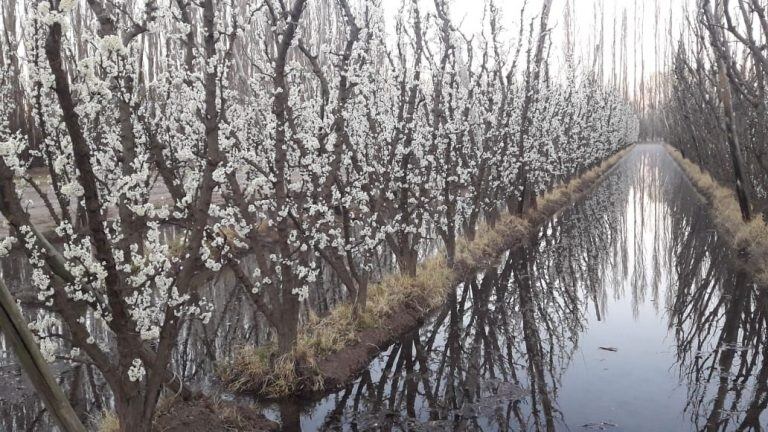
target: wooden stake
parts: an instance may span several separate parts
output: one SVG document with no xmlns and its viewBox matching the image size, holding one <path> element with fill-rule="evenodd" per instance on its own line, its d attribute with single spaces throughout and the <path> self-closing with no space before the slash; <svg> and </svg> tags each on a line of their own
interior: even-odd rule
<svg viewBox="0 0 768 432">
<path fill-rule="evenodd" d="M 14 350 L 19 362 L 43 401 L 48 411 L 61 429 L 65 432 L 86 432 L 85 428 L 77 416 L 55 379 L 20 311 L 4 282 L 0 279 L 0 329 Z"/>
</svg>

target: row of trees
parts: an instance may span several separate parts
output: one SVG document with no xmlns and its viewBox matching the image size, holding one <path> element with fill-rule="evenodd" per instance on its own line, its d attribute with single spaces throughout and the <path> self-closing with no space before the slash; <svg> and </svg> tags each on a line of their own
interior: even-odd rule
<svg viewBox="0 0 768 432">
<path fill-rule="evenodd" d="M 339 278 L 357 310 L 364 310 L 374 257 L 391 252 L 401 272 L 414 275 L 424 243 L 437 236 L 445 246 L 447 261 L 452 264 L 459 233 L 472 238 L 480 219 L 492 224 L 503 210 L 521 213 L 535 204 L 537 194 L 580 173 L 635 139 L 638 124 L 624 100 L 569 61 L 563 79 L 550 76 L 549 0 L 529 22 L 525 19 L 512 45 L 502 41 L 501 11 L 488 2 L 482 34 L 465 36 L 452 20 L 448 0 L 404 1 L 390 32 L 377 0 L 202 1 L 18 0 L 3 3 L 4 37 L 1 41 L 0 208 L 11 229 L 1 248 L 20 247 L 33 265 L 34 295 L 23 300 L 51 314 L 34 326 L 40 337 L 57 341 L 44 344 L 50 355 L 95 364 L 111 390 L 123 430 L 149 430 L 158 398 L 165 385 L 187 394 L 168 366 L 182 324 L 188 320 L 206 321 L 212 311 L 199 290 L 210 276 L 228 267 L 275 332 L 280 354 L 290 353 L 296 341 L 299 309 L 322 263 Z M 27 205 L 30 199 L 44 203 L 48 224 Z M 247 255 L 257 262 L 252 272 L 239 261 Z"/>
<path fill-rule="evenodd" d="M 599 321 L 613 321 L 630 309 L 634 319 L 656 321 L 661 330 L 669 326 L 671 350 L 668 354 L 669 388 L 654 390 L 681 396 L 672 403 L 665 399 L 663 409 L 655 411 L 654 418 L 626 416 L 622 421 L 625 427 L 634 424 L 661 430 L 672 420 L 681 420 L 701 431 L 758 430 L 767 394 L 768 358 L 765 351 L 766 293 L 730 266 L 733 252 L 724 238 L 711 235 L 711 219 L 684 176 L 662 150 L 649 147 L 628 157 L 625 169 L 617 172 L 584 200 L 542 228 L 534 246 L 505 256 L 497 266 L 457 287 L 457 294 L 419 334 L 405 336 L 377 359 L 377 366 L 363 372 L 361 379 L 338 394 L 331 404 L 321 404 L 312 410 L 312 419 L 324 418 L 320 431 L 332 431 L 351 424 L 362 430 L 376 426 L 394 429 L 418 426 L 445 428 L 552 431 L 583 423 L 584 412 L 568 408 L 583 395 L 583 389 L 570 387 L 578 374 L 589 374 L 590 367 L 578 371 L 579 364 L 600 364 L 598 358 L 587 357 L 592 347 L 583 335 L 585 328 Z M 281 423 L 300 430 L 301 411 L 281 407 Z M 599 395 L 590 407 L 618 396 L 612 393 Z"/>
<path fill-rule="evenodd" d="M 686 25 L 677 41 L 671 62 L 670 81 L 662 114 L 665 121 L 663 129 L 669 142 L 679 148 L 686 156 L 705 168 L 717 178 L 736 189 L 743 218 L 747 220 L 768 213 L 768 146 L 765 141 L 767 120 L 766 78 L 768 78 L 768 61 L 764 49 L 768 34 L 768 20 L 765 3 L 758 0 L 699 0 L 686 18 Z M 723 155 L 727 155 L 728 163 L 723 163 Z"/>
</svg>

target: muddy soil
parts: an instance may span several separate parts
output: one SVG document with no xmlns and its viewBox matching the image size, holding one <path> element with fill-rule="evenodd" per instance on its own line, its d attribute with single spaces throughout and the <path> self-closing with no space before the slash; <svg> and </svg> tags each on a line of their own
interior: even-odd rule
<svg viewBox="0 0 768 432">
<path fill-rule="evenodd" d="M 199 400 L 186 402 L 180 401 L 175 403 L 166 411 L 161 413 L 156 420 L 154 427 L 154 432 L 218 432 L 222 431 L 265 432 L 279 431 L 279 424 L 268 419 L 254 408 L 230 402 L 213 402 L 209 400 Z"/>
</svg>

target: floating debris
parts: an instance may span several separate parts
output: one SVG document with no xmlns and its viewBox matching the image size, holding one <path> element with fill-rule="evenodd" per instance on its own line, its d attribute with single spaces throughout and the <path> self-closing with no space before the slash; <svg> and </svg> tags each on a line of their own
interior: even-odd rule
<svg viewBox="0 0 768 432">
<path fill-rule="evenodd" d="M 615 423 L 605 421 L 602 421 L 598 422 L 594 422 L 585 424 L 580 427 L 582 427 L 591 430 L 606 430 L 606 429 L 618 427 L 619 426 Z"/>
</svg>

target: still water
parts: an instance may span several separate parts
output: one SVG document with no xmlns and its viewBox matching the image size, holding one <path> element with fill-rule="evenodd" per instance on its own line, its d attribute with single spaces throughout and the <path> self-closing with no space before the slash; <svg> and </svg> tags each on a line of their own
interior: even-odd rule
<svg viewBox="0 0 768 432">
<path fill-rule="evenodd" d="M 463 283 L 446 307 L 418 331 L 408 335 L 380 355 L 354 384 L 316 403 L 286 403 L 271 407 L 271 415 L 289 430 L 349 430 L 440 431 L 447 430 L 520 431 L 585 430 L 636 431 L 721 431 L 762 430 L 768 426 L 768 345 L 765 340 L 768 296 L 735 268 L 733 254 L 714 230 L 704 204 L 661 145 L 640 145 L 625 158 L 586 199 L 568 209 L 540 230 L 529 246 L 500 257 L 498 265 Z"/>
<path fill-rule="evenodd" d="M 556 431 L 754 431 L 768 428 L 768 329 L 768 291 L 756 287 L 745 274 L 737 271 L 735 255 L 713 229 L 706 207 L 661 145 L 639 145 L 584 199 L 570 207 L 538 231 L 527 246 L 501 255 L 496 264 L 462 283 L 448 302 L 424 326 L 383 351 L 357 380 L 344 389 L 315 402 L 290 402 L 262 407 L 288 431 Z M 212 282 L 206 295 L 217 307 L 210 324 L 190 323 L 181 337 L 171 366 L 184 380 L 218 397 L 243 399 L 223 392 L 215 379 L 216 364 L 229 358 L 239 345 L 264 343 L 266 328 L 229 274 L 223 273 Z M 49 431 L 53 427 L 0 337 L 0 431 Z M 93 418 L 109 406 L 109 393 L 93 368 L 60 362 L 54 365 L 78 410 Z M 329 273 L 313 293 L 302 314 L 322 313 L 345 297 Z M 23 293 L 30 275 L 22 257 L 0 261 L 0 272 L 15 292 Z M 378 267 L 383 274 L 394 266 L 386 256 Z M 24 310 L 31 319 L 39 312 Z"/>
</svg>

